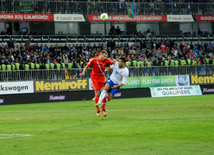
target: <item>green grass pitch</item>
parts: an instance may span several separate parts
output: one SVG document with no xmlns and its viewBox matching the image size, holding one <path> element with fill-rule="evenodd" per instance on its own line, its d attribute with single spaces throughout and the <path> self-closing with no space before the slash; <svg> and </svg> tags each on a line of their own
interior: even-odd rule
<svg viewBox="0 0 214 155">
<path fill-rule="evenodd" d="M 32 104 L 12 105 L 0 106 L 0 155 L 30 155 L 39 154 L 43 155 L 74 154 L 89 154 L 93 155 L 97 154 L 138 155 L 144 154 L 149 155 L 161 154 L 162 155 L 181 155 L 185 154 L 214 155 L 214 95 L 204 95 L 202 96 L 178 97 L 156 98 L 115 99 L 108 103 L 106 109 L 109 115 L 105 118 L 102 114 L 101 118 L 96 116 L 96 109 L 92 101 L 62 102 Z"/>
</svg>

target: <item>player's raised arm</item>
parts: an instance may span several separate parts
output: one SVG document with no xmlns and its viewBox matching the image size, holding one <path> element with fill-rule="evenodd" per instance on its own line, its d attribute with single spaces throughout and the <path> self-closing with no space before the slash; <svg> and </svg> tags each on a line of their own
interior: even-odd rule
<svg viewBox="0 0 214 155">
<path fill-rule="evenodd" d="M 92 65 L 94 58 L 90 59 L 90 60 L 84 68 L 82 73 L 78 74 L 81 76 L 84 76 L 86 71 L 87 71 L 88 67 L 90 67 Z"/>
<path fill-rule="evenodd" d="M 86 71 L 88 68 L 88 66 L 86 65 L 83 70 L 83 72 L 78 75 L 83 76 L 84 76 Z"/>
<path fill-rule="evenodd" d="M 112 70 L 111 66 L 110 65 L 106 70 L 105 68 L 105 72 L 110 71 L 108 70 Z"/>
</svg>

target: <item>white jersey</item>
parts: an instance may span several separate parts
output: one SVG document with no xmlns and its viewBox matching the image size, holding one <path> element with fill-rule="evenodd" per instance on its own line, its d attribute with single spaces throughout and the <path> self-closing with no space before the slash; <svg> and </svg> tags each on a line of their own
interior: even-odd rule
<svg viewBox="0 0 214 155">
<path fill-rule="evenodd" d="M 112 75 L 111 73 L 110 79 L 116 84 L 122 84 L 120 83 L 126 84 L 127 80 L 127 78 L 129 75 L 129 71 L 127 67 L 123 68 L 119 68 L 118 62 L 114 63 L 116 64 L 111 65 L 111 67 L 113 70 Z"/>
</svg>

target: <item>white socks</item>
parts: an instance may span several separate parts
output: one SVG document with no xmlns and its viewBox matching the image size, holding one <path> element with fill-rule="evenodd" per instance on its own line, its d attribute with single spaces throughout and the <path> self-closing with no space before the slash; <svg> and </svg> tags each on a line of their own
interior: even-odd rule
<svg viewBox="0 0 214 155">
<path fill-rule="evenodd" d="M 105 91 L 107 90 L 103 90 L 100 95 L 99 99 L 98 104 L 101 104 L 102 101 L 105 97 L 107 92 Z"/>
</svg>

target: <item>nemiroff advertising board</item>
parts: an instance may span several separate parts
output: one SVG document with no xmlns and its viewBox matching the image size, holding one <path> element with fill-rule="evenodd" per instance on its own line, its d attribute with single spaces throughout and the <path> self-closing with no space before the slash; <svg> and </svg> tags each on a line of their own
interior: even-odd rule
<svg viewBox="0 0 214 155">
<path fill-rule="evenodd" d="M 189 79 L 189 75 L 175 75 L 171 76 L 157 76 L 139 77 L 128 77 L 127 82 L 124 86 L 121 87 L 121 89 L 134 88 L 138 88 L 153 87 L 170 86 L 186 86 L 190 84 Z"/>
<path fill-rule="evenodd" d="M 68 79 L 64 80 L 60 80 L 44 81 L 35 81 L 34 84 L 35 89 L 35 93 L 38 92 L 51 92 L 68 91 L 74 91 L 89 90 L 89 84 L 88 79 Z"/>
</svg>

